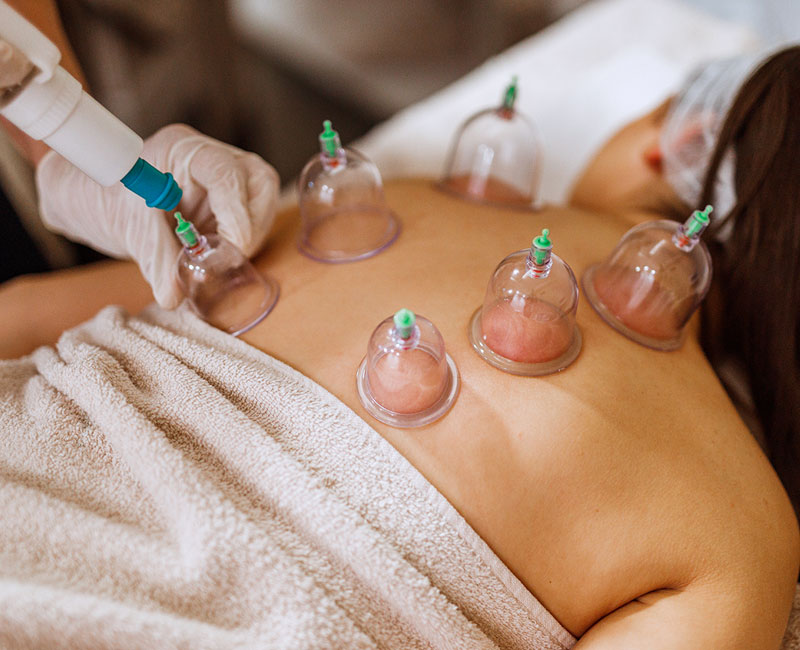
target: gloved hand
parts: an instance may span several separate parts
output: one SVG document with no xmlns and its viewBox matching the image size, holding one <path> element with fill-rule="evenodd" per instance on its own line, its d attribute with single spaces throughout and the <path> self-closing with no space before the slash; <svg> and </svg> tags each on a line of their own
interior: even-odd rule
<svg viewBox="0 0 800 650">
<path fill-rule="evenodd" d="M 145 201 L 119 183 L 109 187 L 100 186 L 52 150 L 39 163 L 36 174 L 40 213 L 45 224 L 51 229 L 115 258 L 129 258 L 136 261 L 160 305 L 171 310 L 183 300 L 175 272 L 180 245 L 173 232 L 174 222 L 172 215 L 146 206 Z M 261 248 L 273 224 L 279 188 L 277 172 L 260 157 L 208 137 L 185 125 L 177 124 L 164 127 L 146 140 L 142 157 L 163 172 L 171 172 L 184 192 L 178 208 L 203 234 L 216 231 L 250 257 Z"/>
<path fill-rule="evenodd" d="M 33 64 L 21 53 L 4 40 L 0 38 L 0 95 L 4 89 L 19 85 L 33 68 Z"/>
</svg>

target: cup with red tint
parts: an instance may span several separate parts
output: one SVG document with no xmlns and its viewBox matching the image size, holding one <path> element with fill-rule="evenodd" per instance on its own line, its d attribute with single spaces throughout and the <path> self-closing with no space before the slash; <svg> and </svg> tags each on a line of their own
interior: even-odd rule
<svg viewBox="0 0 800 650">
<path fill-rule="evenodd" d="M 517 94 L 517 83 L 515 77 L 505 91 L 502 104 L 498 107 L 481 111 L 469 118 L 459 129 L 454 138 L 439 187 L 469 200 L 497 205 L 531 207 L 537 196 L 541 164 L 541 148 L 538 135 L 532 121 L 514 107 Z"/>
<path fill-rule="evenodd" d="M 394 315 L 381 322 L 370 337 L 367 354 L 358 368 L 356 380 L 360 400 L 367 411 L 379 421 L 401 428 L 420 427 L 439 419 L 451 408 L 458 394 L 459 378 L 455 363 L 445 350 L 443 338 L 431 321 L 407 309 L 401 309 Z"/>
<path fill-rule="evenodd" d="M 508 373 L 531 376 L 544 375 L 563 370 L 577 358 L 581 348 L 582 338 L 575 321 L 578 298 L 578 287 L 572 270 L 563 260 L 553 253 L 548 229 L 544 229 L 541 235 L 534 239 L 531 248 L 518 251 L 506 257 L 495 270 L 488 285 L 483 305 L 473 314 L 468 331 L 473 348 L 488 363 Z"/>
<path fill-rule="evenodd" d="M 686 323 L 705 297 L 711 282 L 712 270 L 711 258 L 706 245 L 700 238 L 708 224 L 712 206 L 707 206 L 705 211 L 695 211 L 684 224 L 668 220 L 651 221 L 638 225 L 627 232 L 606 260 L 588 268 L 582 277 L 584 291 L 591 305 L 608 324 L 627 337 L 645 346 L 659 350 L 674 350 L 681 346 Z"/>
</svg>

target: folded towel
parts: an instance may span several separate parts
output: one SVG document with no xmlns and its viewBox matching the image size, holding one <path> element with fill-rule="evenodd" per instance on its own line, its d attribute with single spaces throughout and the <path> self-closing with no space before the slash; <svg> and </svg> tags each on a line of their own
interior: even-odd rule
<svg viewBox="0 0 800 650">
<path fill-rule="evenodd" d="M 576 642 L 506 568 L 444 498 L 372 428 L 327 391 L 280 362 L 204 324 L 184 309 L 172 314 L 152 308 L 136 319 L 109 307 L 87 323 L 65 333 L 55 348 L 47 346 L 20 360 L 0 364 L 0 648 L 494 648 L 565 649 Z"/>
<path fill-rule="evenodd" d="M 781 650 L 800 650 L 800 585 L 798 585 L 796 591 L 786 631 L 781 646 Z"/>
</svg>

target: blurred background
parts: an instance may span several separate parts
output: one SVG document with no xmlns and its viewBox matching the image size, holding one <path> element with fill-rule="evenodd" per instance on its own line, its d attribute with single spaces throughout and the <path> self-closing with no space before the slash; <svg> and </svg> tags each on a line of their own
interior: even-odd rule
<svg viewBox="0 0 800 650">
<path fill-rule="evenodd" d="M 91 93 L 143 137 L 171 122 L 185 122 L 212 136 L 258 153 L 276 167 L 285 186 L 293 181 L 318 146 L 316 139 L 323 119 L 331 119 L 346 145 L 400 110 L 445 87 L 496 54 L 541 31 L 582 5 L 610 3 L 614 0 L 294 0 L 61 0 L 58 6 L 70 41 L 86 74 Z M 0 282 L 18 274 L 66 266 L 95 258 L 93 253 L 65 242 L 44 231 L 38 223 L 31 171 L 16 158 L 9 142 L 0 142 L 0 239 Z M 800 39 L 800 0 L 671 0 L 748 27 L 766 43 Z"/>
<path fill-rule="evenodd" d="M 59 4 L 71 39 L 96 96 L 143 136 L 171 121 L 184 120 L 209 133 L 255 150 L 274 164 L 285 184 L 297 175 L 316 145 L 315 135 L 323 119 L 331 118 L 345 141 L 351 141 L 394 113 L 444 87 L 495 54 L 536 33 L 588 1 L 584 0 L 275 0 L 60 0 Z M 769 42 L 800 36 L 800 2 L 796 0 L 676 0 L 749 27 Z"/>
</svg>

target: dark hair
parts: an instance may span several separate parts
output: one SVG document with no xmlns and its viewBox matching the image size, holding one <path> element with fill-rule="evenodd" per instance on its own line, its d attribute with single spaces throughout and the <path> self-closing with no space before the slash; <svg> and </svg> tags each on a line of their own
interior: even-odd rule
<svg viewBox="0 0 800 650">
<path fill-rule="evenodd" d="M 736 156 L 735 186 L 737 202 L 728 219 L 733 220 L 733 233 L 725 244 L 713 241 L 720 224 L 711 226 L 708 239 L 714 266 L 714 283 L 722 313 L 710 313 L 715 306 L 710 304 L 703 313 L 702 344 L 713 365 L 725 354 L 737 357 L 746 369 L 758 418 L 763 428 L 767 452 L 796 509 L 800 513 L 800 326 L 800 45 L 779 51 L 762 63 L 740 90 L 727 116 L 709 166 L 698 208 L 713 201 L 714 180 L 726 152 L 732 147 Z"/>
</svg>

